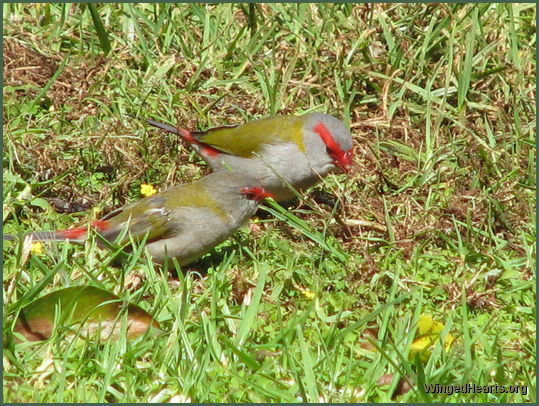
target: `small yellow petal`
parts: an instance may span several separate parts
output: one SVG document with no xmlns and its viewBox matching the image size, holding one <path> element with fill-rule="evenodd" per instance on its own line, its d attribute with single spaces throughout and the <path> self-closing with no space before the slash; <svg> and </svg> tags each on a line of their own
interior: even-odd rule
<svg viewBox="0 0 539 406">
<path fill-rule="evenodd" d="M 294 284 L 294 286 L 305 298 L 309 300 L 313 300 L 316 296 L 315 292 L 312 292 L 310 289 L 304 288 L 296 284 Z"/>
<path fill-rule="evenodd" d="M 42 243 L 40 242 L 32 242 L 31 249 L 31 253 L 37 255 L 43 254 L 44 250 L 44 247 Z"/>
<path fill-rule="evenodd" d="M 444 346 L 445 351 L 448 352 L 455 339 L 455 338 L 452 334 L 448 333 L 445 339 Z"/>
<path fill-rule="evenodd" d="M 422 352 L 428 349 L 435 342 L 437 338 L 436 336 L 429 335 L 425 335 L 415 339 L 411 345 L 411 348 L 410 348 L 412 352 Z"/>
<path fill-rule="evenodd" d="M 410 356 L 415 356 L 415 354 L 419 354 L 422 361 L 426 361 L 429 359 L 433 345 L 439 340 L 441 334 L 444 329 L 444 324 L 434 320 L 431 315 L 422 314 L 419 319 L 417 327 L 418 327 L 415 338 L 410 349 Z M 444 349 L 447 352 L 450 348 L 455 338 L 449 333 L 445 336 Z"/>
<path fill-rule="evenodd" d="M 140 192 L 142 195 L 147 197 L 150 196 L 151 196 L 158 192 L 157 191 L 152 185 L 146 184 L 142 184 L 140 188 Z"/>
<path fill-rule="evenodd" d="M 316 292 L 315 294 L 312 290 L 305 288 L 300 287 L 302 286 L 296 285 L 294 282 L 294 287 L 298 290 L 299 290 L 302 295 L 308 300 L 313 300 L 316 296 Z"/>
<path fill-rule="evenodd" d="M 308 299 L 309 300 L 313 300 L 315 297 L 316 296 L 315 293 L 308 289 L 300 289 L 300 290 L 304 297 Z"/>
<path fill-rule="evenodd" d="M 419 319 L 418 324 L 418 335 L 430 334 L 441 333 L 444 328 L 443 324 L 434 320 L 431 315 L 426 314 L 422 314 Z"/>
</svg>

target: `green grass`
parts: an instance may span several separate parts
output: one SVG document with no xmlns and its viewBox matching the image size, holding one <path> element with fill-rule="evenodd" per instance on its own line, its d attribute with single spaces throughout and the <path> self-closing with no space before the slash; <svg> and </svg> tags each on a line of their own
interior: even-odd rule
<svg viewBox="0 0 539 406">
<path fill-rule="evenodd" d="M 535 402 L 535 59 L 535 4 L 416 5 L 232 4 L 209 5 L 105 4 L 5 4 L 4 9 L 3 214 L 5 232 L 21 232 L 80 224 L 140 197 L 139 186 L 147 182 L 161 189 L 205 175 L 207 167 L 172 135 L 149 128 L 129 115 L 150 117 L 196 129 L 244 122 L 267 115 L 323 111 L 342 118 L 352 129 L 356 153 L 354 175 L 329 176 L 317 189 L 339 196 L 340 206 L 319 205 L 307 194 L 303 202 L 287 210 L 268 204 L 268 214 L 253 222 L 185 272 L 156 270 L 142 253 L 120 267 L 113 265 L 110 253 L 90 242 L 84 246 L 50 245 L 42 255 L 32 255 L 22 245 L 4 242 L 4 337 L 8 337 L 15 313 L 26 302 L 58 288 L 88 284 L 104 288 L 140 305 L 158 320 L 167 334 L 114 343 L 73 340 L 60 333 L 45 342 L 4 346 L 4 401 L 11 402 L 367 402 Z M 455 340 L 446 352 L 439 340 L 426 361 L 408 357 L 418 321 L 422 314 L 431 314 Z M 426 394 L 422 384 L 527 385 L 528 394 Z M 413 388 L 405 393 L 401 386 L 406 379 Z"/>
</svg>

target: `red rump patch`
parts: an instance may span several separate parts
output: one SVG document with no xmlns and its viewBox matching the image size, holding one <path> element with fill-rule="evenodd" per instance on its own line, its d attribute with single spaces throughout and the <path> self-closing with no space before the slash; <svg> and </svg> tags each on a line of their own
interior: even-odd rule
<svg viewBox="0 0 539 406">
<path fill-rule="evenodd" d="M 200 148 L 202 153 L 208 156 L 217 156 L 220 152 L 214 148 L 211 147 L 206 144 L 202 143 L 195 139 L 195 138 L 191 132 L 185 129 L 181 128 L 178 129 L 178 130 L 181 136 L 187 143 L 192 144 L 198 145 Z"/>
<path fill-rule="evenodd" d="M 108 221 L 104 220 L 96 220 L 91 223 L 92 227 L 93 227 L 98 231 L 104 231 L 108 229 L 109 228 L 109 224 Z"/>
<path fill-rule="evenodd" d="M 57 234 L 62 237 L 68 239 L 79 239 L 85 236 L 87 232 L 87 229 L 83 227 L 78 227 L 80 228 L 75 228 L 66 230 L 58 231 Z"/>
<path fill-rule="evenodd" d="M 219 151 L 215 149 L 204 144 L 199 143 L 204 153 L 205 154 L 209 156 L 215 156 L 219 155 Z"/>
<path fill-rule="evenodd" d="M 186 142 L 191 144 L 196 143 L 198 143 L 199 142 L 195 139 L 190 131 L 182 128 L 178 128 L 178 132 L 181 136 Z"/>
<path fill-rule="evenodd" d="M 71 229 L 58 231 L 57 234 L 62 237 L 68 239 L 79 239 L 85 237 L 87 233 L 87 227 L 79 227 Z M 92 221 L 91 226 L 98 231 L 104 231 L 108 229 L 109 225 L 107 221 L 102 220 Z"/>
</svg>

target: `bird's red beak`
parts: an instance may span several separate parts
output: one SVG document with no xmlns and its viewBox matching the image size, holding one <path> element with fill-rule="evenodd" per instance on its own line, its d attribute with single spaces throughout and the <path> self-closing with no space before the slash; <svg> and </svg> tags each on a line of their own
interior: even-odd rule
<svg viewBox="0 0 539 406">
<path fill-rule="evenodd" d="M 241 190 L 241 191 L 248 199 L 257 201 L 259 202 L 267 198 L 274 198 L 274 195 L 271 193 L 266 191 L 263 187 L 258 186 L 256 187 L 246 187 Z"/>
<path fill-rule="evenodd" d="M 352 164 L 353 164 L 352 160 L 354 155 L 353 150 L 349 150 L 349 151 L 344 152 L 337 157 L 335 157 L 335 159 L 334 163 L 345 173 L 349 173 L 351 169 Z"/>
<path fill-rule="evenodd" d="M 352 163 L 353 154 L 353 150 L 343 151 L 340 147 L 335 141 L 330 132 L 322 122 L 319 122 L 314 128 L 314 132 L 318 133 L 318 134 L 326 146 L 326 151 L 333 159 L 334 164 L 341 169 L 344 173 L 349 173 Z"/>
</svg>

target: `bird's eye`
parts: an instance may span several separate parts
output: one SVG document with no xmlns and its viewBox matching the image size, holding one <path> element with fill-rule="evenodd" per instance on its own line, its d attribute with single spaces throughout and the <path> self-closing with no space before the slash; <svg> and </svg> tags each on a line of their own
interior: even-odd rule
<svg viewBox="0 0 539 406">
<path fill-rule="evenodd" d="M 333 151 L 330 147 L 326 147 L 326 151 L 328 154 L 332 154 L 333 152 Z"/>
</svg>

